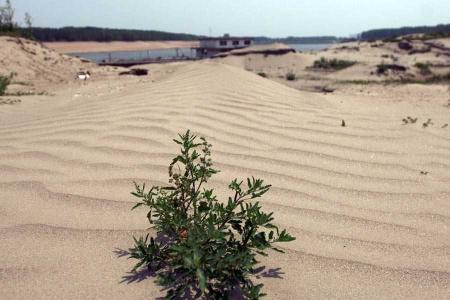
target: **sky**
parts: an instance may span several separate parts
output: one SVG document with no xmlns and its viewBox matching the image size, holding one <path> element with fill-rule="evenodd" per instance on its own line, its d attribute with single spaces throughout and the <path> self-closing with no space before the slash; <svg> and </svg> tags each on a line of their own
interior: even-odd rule
<svg viewBox="0 0 450 300">
<path fill-rule="evenodd" d="M 265 36 L 274 37 L 331 35 L 345 37 L 370 29 L 450 23 L 450 0 L 189 0 L 22 0 L 10 0 L 16 9 L 17 21 L 21 22 L 25 13 L 30 13 L 33 19 L 34 26 L 51 27 L 74 26 L 92 26 L 116 28 L 156 30 L 218 36 L 227 33 L 244 36 Z M 1 4 L 6 0 L 0 0 Z"/>
</svg>

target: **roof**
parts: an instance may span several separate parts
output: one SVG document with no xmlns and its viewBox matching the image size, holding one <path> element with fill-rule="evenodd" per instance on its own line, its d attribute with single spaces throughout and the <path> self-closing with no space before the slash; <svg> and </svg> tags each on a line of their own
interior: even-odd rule
<svg viewBox="0 0 450 300">
<path fill-rule="evenodd" d="M 253 38 L 251 37 L 209 37 L 205 38 L 201 38 L 199 39 L 200 41 L 215 40 L 253 40 Z"/>
</svg>

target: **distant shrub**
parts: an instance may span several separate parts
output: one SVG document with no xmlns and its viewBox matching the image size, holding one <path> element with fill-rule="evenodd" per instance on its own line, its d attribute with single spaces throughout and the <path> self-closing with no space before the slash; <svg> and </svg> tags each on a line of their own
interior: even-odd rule
<svg viewBox="0 0 450 300">
<path fill-rule="evenodd" d="M 285 77 L 287 79 L 285 80 L 291 81 L 295 81 L 297 78 L 296 74 L 292 72 L 288 72 Z"/>
<path fill-rule="evenodd" d="M 145 266 L 159 277 L 158 283 L 166 288 L 166 299 L 189 299 L 193 297 L 204 299 L 230 299 L 230 293 L 240 291 L 245 299 L 259 299 L 262 295 L 262 284 L 255 285 L 249 278 L 251 274 L 256 274 L 257 254 L 267 256 L 266 250 L 271 249 L 283 252 L 274 247 L 274 243 L 291 241 L 295 239 L 284 230 L 280 231 L 273 223 L 273 213 L 264 213 L 259 202 L 253 200 L 262 196 L 271 188 L 260 179 L 248 178 L 245 184 L 235 179 L 229 185 L 232 194 L 227 201 L 218 201 L 213 189 L 209 189 L 204 186 L 214 174 L 220 172 L 212 167 L 211 155 L 211 145 L 203 138 L 199 140 L 188 131 L 173 141 L 181 147 L 180 154 L 173 159 L 169 167 L 169 186 L 161 187 L 154 186 L 149 191 L 135 183 L 135 190 L 132 194 L 141 201 L 133 207 L 145 206 L 148 210 L 147 219 L 157 232 L 156 237 L 147 237 L 134 238 L 135 247 L 130 250 L 130 257 L 139 260 L 133 271 Z"/>
<path fill-rule="evenodd" d="M 378 75 L 384 75 L 389 70 L 400 72 L 404 72 L 408 69 L 406 67 L 401 65 L 395 64 L 391 64 L 381 63 L 376 66 L 377 70 L 376 71 Z"/>
<path fill-rule="evenodd" d="M 408 51 L 413 49 L 413 45 L 410 42 L 406 41 L 401 41 L 399 42 L 398 43 L 398 48 L 402 50 Z"/>
<path fill-rule="evenodd" d="M 425 83 L 443 83 L 450 82 L 450 72 L 443 75 L 435 75 L 425 81 Z"/>
<path fill-rule="evenodd" d="M 432 73 L 430 68 L 430 64 L 428 63 L 417 62 L 415 65 L 415 67 L 419 69 L 421 74 L 424 75 L 430 75 Z"/>
<path fill-rule="evenodd" d="M 356 64 L 356 62 L 355 61 L 341 60 L 335 58 L 333 59 L 327 59 L 323 57 L 318 60 L 314 61 L 312 68 L 317 69 L 330 70 L 334 70 L 336 71 L 345 69 L 352 66 Z"/>
<path fill-rule="evenodd" d="M 267 78 L 267 74 L 264 72 L 258 72 L 257 74 L 262 77 L 265 78 Z"/>
<path fill-rule="evenodd" d="M 122 75 L 129 75 L 140 76 L 144 76 L 148 75 L 148 70 L 146 69 L 139 68 L 135 68 L 127 71 L 124 71 L 119 73 L 120 77 Z"/>
<path fill-rule="evenodd" d="M 337 83 L 344 84 L 364 85 L 374 84 L 378 84 L 380 83 L 379 81 L 367 80 L 340 80 L 342 81 L 337 81 Z"/>
<path fill-rule="evenodd" d="M 10 76 L 6 76 L 0 75 L 0 96 L 4 95 L 6 91 L 8 86 L 11 82 L 12 77 L 12 73 Z"/>
</svg>

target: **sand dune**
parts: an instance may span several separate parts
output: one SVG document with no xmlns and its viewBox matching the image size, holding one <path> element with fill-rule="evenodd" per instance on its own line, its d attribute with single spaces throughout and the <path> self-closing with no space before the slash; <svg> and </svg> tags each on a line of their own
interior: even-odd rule
<svg viewBox="0 0 450 300">
<path fill-rule="evenodd" d="M 131 235 L 143 233 L 147 226 L 143 211 L 132 212 L 132 180 L 160 185 L 167 181 L 167 165 L 178 149 L 171 139 L 188 128 L 208 138 L 213 145 L 213 157 L 221 173 L 211 182 L 221 196 L 226 196 L 226 184 L 235 177 L 259 176 L 274 186 L 263 203 L 266 210 L 273 210 L 279 224 L 286 227 L 297 237 L 296 241 L 285 245 L 286 255 L 275 254 L 261 262 L 269 268 L 281 268 L 283 279 L 261 278 L 267 287 L 268 299 L 347 298 L 394 299 L 446 299 L 450 293 L 450 130 L 437 126 L 449 121 L 449 110 L 436 102 L 425 110 L 422 106 L 380 100 L 375 105 L 371 99 L 321 95 L 299 91 L 260 77 L 237 67 L 211 62 L 165 65 L 148 80 L 129 79 L 91 82 L 63 92 L 45 100 L 46 107 L 30 115 L 20 113 L 29 105 L 25 102 L 19 107 L 0 107 L 0 238 L 1 242 L 0 271 L 0 289 L 4 299 L 55 298 L 153 298 L 162 294 L 150 279 L 134 278 L 127 272 L 133 264 L 117 251 L 131 246 Z M 401 120 L 408 114 L 416 114 L 422 121 L 432 117 L 437 125 L 423 130 L 420 123 L 403 126 Z M 340 127 L 342 118 L 346 120 L 347 127 Z"/>
</svg>

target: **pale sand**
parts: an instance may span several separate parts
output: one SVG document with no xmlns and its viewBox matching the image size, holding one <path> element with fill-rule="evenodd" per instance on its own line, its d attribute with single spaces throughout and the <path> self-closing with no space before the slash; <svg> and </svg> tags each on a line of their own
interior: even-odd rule
<svg viewBox="0 0 450 300">
<path fill-rule="evenodd" d="M 136 278 L 132 284 L 123 279 L 134 263 L 114 252 L 132 246 L 132 235 L 144 234 L 147 227 L 144 210 L 131 212 L 133 180 L 151 185 L 167 183 L 167 167 L 178 148 L 172 141 L 176 134 L 189 128 L 198 134 L 206 136 L 213 145 L 213 159 L 221 172 L 211 182 L 223 200 L 227 194 L 226 185 L 235 177 L 258 176 L 274 186 L 262 201 L 265 209 L 275 212 L 276 221 L 297 237 L 296 241 L 281 245 L 286 251 L 285 255 L 274 253 L 268 258 L 262 258 L 262 264 L 272 269 L 281 268 L 281 279 L 262 278 L 269 299 L 448 299 L 450 286 L 450 130 L 440 126 L 450 122 L 449 94 L 446 86 L 354 87 L 331 96 L 301 91 L 261 77 L 234 66 L 205 61 L 185 64 L 150 65 L 151 76 L 142 78 L 116 76 L 110 72 L 85 83 L 73 82 L 54 91 L 56 96 L 24 96 L 21 104 L 0 106 L 0 291 L 3 299 L 152 299 L 162 294 L 151 278 Z M 416 124 L 402 125 L 401 119 L 409 115 L 420 119 Z M 431 117 L 435 125 L 424 130 L 420 124 Z M 340 127 L 343 118 L 348 127 Z"/>
<path fill-rule="evenodd" d="M 140 41 L 135 42 L 50 42 L 44 43 L 45 46 L 61 53 L 71 53 L 94 52 L 102 52 L 125 51 L 154 50 L 177 48 L 189 48 L 198 46 L 198 42 L 194 41 L 156 41 L 152 42 Z"/>
</svg>

